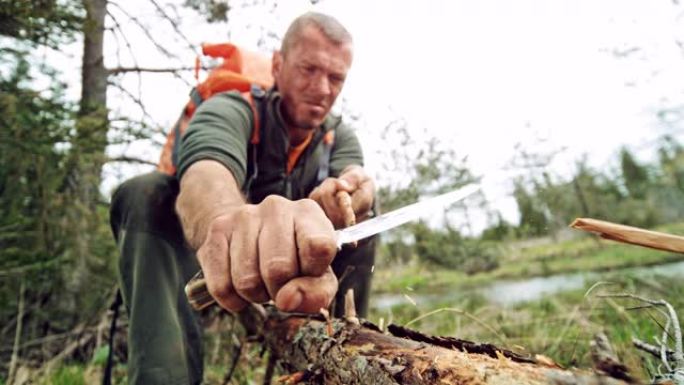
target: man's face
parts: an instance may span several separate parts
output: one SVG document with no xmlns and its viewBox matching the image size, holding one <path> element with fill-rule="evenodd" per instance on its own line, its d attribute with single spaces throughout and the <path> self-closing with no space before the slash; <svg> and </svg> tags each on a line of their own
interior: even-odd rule
<svg viewBox="0 0 684 385">
<path fill-rule="evenodd" d="M 279 91 L 283 99 L 283 114 L 288 124 L 298 128 L 313 129 L 321 125 L 334 103 L 342 88 L 352 61 L 352 49 L 351 44 L 345 44 L 337 45 L 327 39 L 323 33 L 313 26 L 309 26 L 304 28 L 298 39 L 284 57 L 279 53 L 274 54 L 273 65 L 273 74 Z"/>
</svg>

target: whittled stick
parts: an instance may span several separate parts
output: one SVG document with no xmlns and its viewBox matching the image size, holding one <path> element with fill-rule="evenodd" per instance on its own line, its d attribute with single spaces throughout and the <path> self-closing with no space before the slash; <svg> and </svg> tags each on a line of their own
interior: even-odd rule
<svg viewBox="0 0 684 385">
<path fill-rule="evenodd" d="M 353 210 L 351 197 L 349 193 L 343 190 L 339 190 L 335 195 L 337 202 L 338 206 L 342 208 L 344 212 L 344 222 L 345 227 L 353 226 L 356 222 L 355 214 Z"/>
<path fill-rule="evenodd" d="M 576 218 L 570 225 L 570 227 L 582 230 L 596 233 L 603 238 L 620 242 L 642 246 L 671 252 L 684 253 L 684 237 L 628 226 L 590 218 Z"/>
</svg>

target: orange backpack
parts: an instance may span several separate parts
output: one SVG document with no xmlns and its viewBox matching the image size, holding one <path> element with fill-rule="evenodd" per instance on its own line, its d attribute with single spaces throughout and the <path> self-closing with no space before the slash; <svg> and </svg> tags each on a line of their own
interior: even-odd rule
<svg viewBox="0 0 684 385">
<path fill-rule="evenodd" d="M 254 116 L 254 126 L 250 143 L 257 144 L 259 140 L 259 123 L 254 100 L 251 91 L 254 86 L 263 89 L 269 89 L 274 83 L 271 71 L 271 60 L 265 56 L 242 49 L 230 43 L 221 43 L 219 44 L 202 44 L 203 55 L 215 58 L 223 58 L 222 63 L 211 71 L 205 80 L 192 89 L 189 100 L 176 123 L 167 135 L 166 142 L 163 148 L 157 168 L 158 171 L 171 175 L 175 174 L 177 165 L 180 140 L 186 129 L 191 118 L 199 104 L 213 95 L 221 92 L 235 90 L 240 92 L 250 103 Z M 199 66 L 199 56 L 196 61 L 195 77 L 198 78 Z"/>
</svg>

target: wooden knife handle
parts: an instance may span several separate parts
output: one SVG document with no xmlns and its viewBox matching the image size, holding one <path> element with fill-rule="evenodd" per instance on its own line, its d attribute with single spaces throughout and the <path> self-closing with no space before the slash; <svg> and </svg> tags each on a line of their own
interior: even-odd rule
<svg viewBox="0 0 684 385">
<path fill-rule="evenodd" d="M 215 303 L 215 301 L 208 291 L 205 279 L 202 271 L 201 270 L 185 285 L 185 294 L 192 308 L 199 311 Z"/>
</svg>

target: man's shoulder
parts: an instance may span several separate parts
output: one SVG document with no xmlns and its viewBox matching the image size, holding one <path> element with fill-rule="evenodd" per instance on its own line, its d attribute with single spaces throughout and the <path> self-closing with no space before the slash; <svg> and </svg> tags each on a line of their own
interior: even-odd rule
<svg viewBox="0 0 684 385">
<path fill-rule="evenodd" d="M 240 93 L 236 91 L 228 91 L 219 93 L 213 95 L 201 103 L 193 115 L 187 131 L 200 130 L 205 131 L 207 126 L 226 127 L 239 128 L 248 132 L 251 128 L 253 116 L 252 109 L 248 101 L 244 99 Z"/>
<path fill-rule="evenodd" d="M 323 130 L 326 132 L 335 130 L 335 137 L 343 137 L 356 136 L 355 131 L 351 125 L 345 121 L 345 119 L 339 115 L 330 113 L 326 118 L 323 124 Z"/>
<path fill-rule="evenodd" d="M 235 90 L 231 90 L 218 93 L 212 96 L 203 102 L 200 106 L 200 108 L 204 106 L 204 108 L 225 107 L 229 106 L 235 108 L 251 108 L 249 102 L 240 92 Z"/>
<path fill-rule="evenodd" d="M 197 113 L 207 112 L 217 114 L 229 114 L 238 112 L 251 114 L 252 109 L 248 101 L 244 98 L 240 92 L 236 91 L 225 91 L 213 95 L 204 101 L 199 106 L 197 109 Z"/>
</svg>

